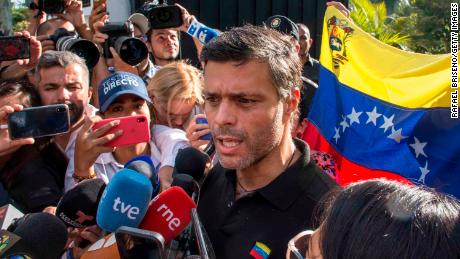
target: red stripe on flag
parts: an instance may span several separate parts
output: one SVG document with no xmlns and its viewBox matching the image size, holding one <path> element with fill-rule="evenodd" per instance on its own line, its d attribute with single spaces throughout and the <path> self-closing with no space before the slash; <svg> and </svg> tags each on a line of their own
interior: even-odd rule
<svg viewBox="0 0 460 259">
<path fill-rule="evenodd" d="M 250 255 L 256 259 L 265 259 L 263 256 L 258 253 L 257 252 L 257 251 L 253 249 L 250 251 Z"/>
<path fill-rule="evenodd" d="M 342 156 L 321 134 L 316 126 L 309 122 L 307 127 L 302 137 L 309 145 L 312 150 L 327 152 L 334 157 L 338 169 L 336 177 L 337 182 L 342 186 L 345 186 L 351 183 L 363 180 L 382 178 L 399 181 L 408 184 L 412 184 L 409 180 L 397 174 L 386 171 L 370 169 L 355 163 Z"/>
</svg>

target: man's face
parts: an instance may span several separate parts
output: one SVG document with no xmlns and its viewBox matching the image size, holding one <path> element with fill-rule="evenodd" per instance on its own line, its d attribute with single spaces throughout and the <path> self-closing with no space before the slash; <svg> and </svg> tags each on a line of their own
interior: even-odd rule
<svg viewBox="0 0 460 259">
<path fill-rule="evenodd" d="M 204 80 L 205 104 L 204 108 L 213 136 L 220 162 L 225 168 L 234 169 L 245 169 L 259 162 L 272 152 L 279 144 L 289 121 L 290 114 L 284 113 L 284 102 L 280 101 L 276 90 L 272 82 L 267 64 L 254 61 L 249 61 L 239 66 L 234 62 L 219 62 L 209 61 L 205 67 Z"/>
<path fill-rule="evenodd" d="M 303 27 L 299 26 L 299 38 L 300 50 L 299 54 L 302 58 L 302 56 L 307 57 L 309 54 L 309 50 L 312 44 L 312 40 L 309 35 L 309 31 L 308 33 Z"/>
<path fill-rule="evenodd" d="M 179 51 L 179 42 L 177 34 L 177 31 L 169 29 L 159 29 L 157 30 L 153 30 L 150 36 L 150 42 L 152 50 L 154 56 L 156 61 L 160 60 L 165 61 L 171 61 L 175 59 L 178 55 Z"/>
<path fill-rule="evenodd" d="M 43 105 L 60 104 L 69 104 L 71 125 L 73 125 L 80 121 L 83 117 L 85 108 L 89 103 L 91 92 L 89 89 L 88 76 L 81 66 L 77 64 L 71 64 L 64 68 L 57 66 L 49 68 L 44 68 L 40 70 L 40 80 L 38 84 L 38 91 Z"/>
</svg>

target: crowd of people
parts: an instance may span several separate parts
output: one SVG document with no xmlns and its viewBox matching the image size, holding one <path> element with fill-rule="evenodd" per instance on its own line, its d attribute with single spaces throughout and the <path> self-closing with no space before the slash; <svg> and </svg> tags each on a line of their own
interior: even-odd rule
<svg viewBox="0 0 460 259">
<path fill-rule="evenodd" d="M 160 194 L 172 186 L 178 175 L 176 165 L 178 152 L 192 147 L 208 158 L 197 202 L 197 211 L 217 258 L 460 258 L 460 203 L 455 199 L 427 189 L 383 180 L 374 180 L 353 184 L 343 189 L 336 183 L 334 161 L 328 154 L 310 149 L 307 143 L 300 139 L 306 129 L 310 103 L 318 86 L 319 64 L 308 52 L 313 42 L 307 27 L 280 15 L 271 16 L 261 25 L 247 25 L 229 29 L 205 44 L 198 38 L 193 38 L 200 63 L 196 66 L 179 59 L 180 38 L 197 19 L 181 6 L 182 26 L 173 28 L 152 28 L 148 18 L 141 11 L 130 16 L 127 21 L 133 28 L 131 37 L 137 39 L 147 51 L 147 55 L 140 55 L 137 61 L 128 60 L 117 46 L 106 47 L 106 41 L 112 40 L 106 29 L 109 18 L 106 3 L 95 5 L 88 19 L 84 17 L 81 0 L 65 0 L 64 14 L 48 15 L 39 9 L 31 10 L 29 30 L 15 33 L 30 40 L 30 59 L 0 62 L 0 124 L 6 125 L 9 115 L 27 108 L 59 104 L 68 105 L 70 126 L 67 132 L 45 137 L 12 139 L 8 127 L 0 127 L 0 200 L 2 205 L 12 204 L 23 213 L 48 213 L 54 215 L 62 197 L 81 184 L 99 178 L 106 186 L 133 158 L 144 156 L 149 158 L 159 181 Z M 108 234 L 95 224 L 82 228 L 68 228 L 68 240 L 62 250 L 62 258 L 83 258 L 89 247 Z M 58 50 L 53 35 L 64 32 L 92 42 L 100 54 L 94 65 L 89 64 L 84 55 L 67 50 Z M 119 127 L 128 117 L 145 118 L 147 126 L 147 140 L 120 146 L 110 144 L 129 133 L 126 128 Z M 349 11 L 339 2 L 328 2 L 346 15 Z"/>
</svg>

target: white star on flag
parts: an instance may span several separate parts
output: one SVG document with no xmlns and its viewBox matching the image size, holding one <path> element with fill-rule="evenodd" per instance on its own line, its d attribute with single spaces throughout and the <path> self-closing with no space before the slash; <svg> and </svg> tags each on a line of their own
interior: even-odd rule
<svg viewBox="0 0 460 259">
<path fill-rule="evenodd" d="M 383 116 L 384 120 L 384 124 L 381 126 L 379 127 L 384 129 L 384 132 L 386 132 L 390 127 L 394 126 L 393 120 L 394 118 L 394 114 L 389 118 L 384 115 Z"/>
<path fill-rule="evenodd" d="M 349 128 L 349 125 L 347 121 L 346 122 L 346 117 L 342 115 L 343 120 L 340 122 L 340 124 L 342 127 L 343 132 L 345 132 L 345 130 L 348 126 Z"/>
<path fill-rule="evenodd" d="M 428 168 L 428 161 L 426 161 L 425 167 L 419 167 L 419 168 L 421 171 L 421 175 L 419 179 L 420 182 L 425 183 L 425 181 L 426 175 L 431 171 Z"/>
<path fill-rule="evenodd" d="M 352 108 L 352 112 L 348 115 L 347 116 L 350 120 L 350 126 L 355 122 L 359 124 L 360 124 L 359 117 L 362 113 L 363 112 L 356 112 L 353 106 Z"/>
<path fill-rule="evenodd" d="M 424 149 L 427 144 L 427 142 L 420 142 L 415 136 L 414 138 L 415 142 L 412 144 L 409 145 L 413 148 L 416 155 L 416 157 L 417 159 L 419 155 L 423 155 L 423 156 L 427 157 L 427 156 L 424 151 Z"/>
<path fill-rule="evenodd" d="M 394 140 L 398 143 L 400 143 L 401 140 L 407 138 L 407 136 L 403 136 L 402 133 L 402 128 L 397 130 L 394 129 L 394 127 L 392 127 L 392 131 L 390 135 L 387 137 Z"/>
<path fill-rule="evenodd" d="M 370 112 L 366 112 L 367 116 L 368 114 L 368 119 L 366 123 L 367 124 L 371 122 L 376 126 L 377 122 L 377 118 L 379 118 L 382 114 L 377 113 L 377 109 L 375 106 L 374 109 Z"/>
<path fill-rule="evenodd" d="M 335 139 L 337 145 L 338 141 L 339 137 L 340 139 L 340 128 L 335 128 L 335 136 L 334 134 L 333 139 Z"/>
</svg>

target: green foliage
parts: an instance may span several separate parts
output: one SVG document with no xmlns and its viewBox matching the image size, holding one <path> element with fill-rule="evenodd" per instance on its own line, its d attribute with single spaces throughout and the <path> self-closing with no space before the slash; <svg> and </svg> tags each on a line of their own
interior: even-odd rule
<svg viewBox="0 0 460 259">
<path fill-rule="evenodd" d="M 437 54 L 450 52 L 450 31 L 449 27 L 450 19 L 450 2 L 458 2 L 458 0 L 444 0 L 440 1 L 428 0 L 400 0 L 395 9 L 394 17 L 393 18 L 394 22 L 391 28 L 393 32 L 400 32 L 410 35 L 410 39 L 407 44 L 408 48 L 416 52 Z"/>
<path fill-rule="evenodd" d="M 391 28 L 393 21 L 390 17 L 387 16 L 387 9 L 385 3 L 383 2 L 374 3 L 369 0 L 351 0 L 350 3 L 351 8 L 350 17 L 355 23 L 365 31 L 369 33 L 379 40 L 387 44 L 397 47 L 405 49 L 406 45 L 409 40 L 409 36 L 405 33 L 393 31 Z"/>
<path fill-rule="evenodd" d="M 16 31 L 22 31 L 27 29 L 28 23 L 28 18 L 27 16 L 28 8 L 24 7 L 14 7 L 12 10 L 13 26 L 13 30 Z"/>
</svg>

